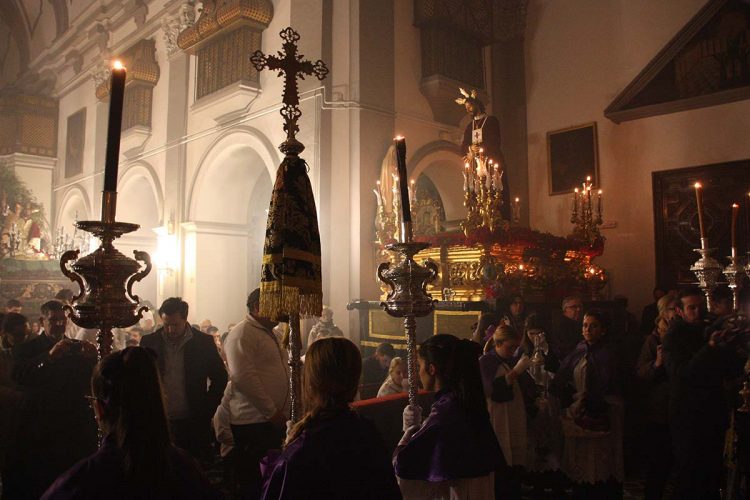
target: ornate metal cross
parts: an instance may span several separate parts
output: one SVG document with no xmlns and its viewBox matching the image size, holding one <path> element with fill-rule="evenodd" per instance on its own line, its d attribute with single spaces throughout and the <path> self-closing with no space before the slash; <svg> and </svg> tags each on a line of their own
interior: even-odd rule
<svg viewBox="0 0 750 500">
<path fill-rule="evenodd" d="M 254 52 L 250 59 L 255 68 L 260 71 L 266 68 L 280 71 L 279 76 L 284 76 L 283 106 L 280 113 L 285 120 L 284 129 L 287 133 L 287 140 L 285 144 L 291 145 L 297 142 L 295 136 L 299 129 L 297 122 L 301 114 L 299 107 L 299 96 L 297 78 L 304 79 L 304 75 L 315 75 L 319 80 L 323 80 L 329 71 L 323 60 L 318 60 L 314 63 L 303 59 L 303 55 L 297 53 L 297 42 L 301 36 L 289 26 L 281 31 L 280 35 L 284 41 L 283 50 L 278 52 L 278 56 L 266 55 L 260 50 Z"/>
</svg>

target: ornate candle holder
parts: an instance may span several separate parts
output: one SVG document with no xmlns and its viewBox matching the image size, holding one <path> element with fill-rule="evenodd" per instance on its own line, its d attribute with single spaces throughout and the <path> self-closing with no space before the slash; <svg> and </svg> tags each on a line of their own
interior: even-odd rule
<svg viewBox="0 0 750 500">
<path fill-rule="evenodd" d="M 739 306 L 739 290 L 741 283 L 742 276 L 745 272 L 745 270 L 742 266 L 738 264 L 738 259 L 736 255 L 732 255 L 728 257 L 730 263 L 723 269 L 723 273 L 727 280 L 729 288 L 731 289 L 733 297 L 733 310 L 738 312 Z"/>
<path fill-rule="evenodd" d="M 133 284 L 143 279 L 150 271 L 152 266 L 148 253 L 141 251 L 134 251 L 134 259 L 127 257 L 116 249 L 112 244 L 113 240 L 123 235 L 137 230 L 140 225 L 115 221 L 116 193 L 105 191 L 103 198 L 102 221 L 80 221 L 75 224 L 77 228 L 92 234 L 101 240 L 99 248 L 89 254 L 79 258 L 79 250 L 70 250 L 65 252 L 60 259 L 60 267 L 64 275 L 80 286 L 80 292 L 73 300 L 73 306 L 65 306 L 73 323 L 83 328 L 98 328 L 97 342 L 100 358 L 111 352 L 113 339 L 112 328 L 124 328 L 135 324 L 142 316 L 147 307 L 139 307 L 139 297 L 132 293 Z"/>
<path fill-rule="evenodd" d="M 460 224 L 465 236 L 483 226 L 492 232 L 507 226 L 508 222 L 504 221 L 501 213 L 503 189 L 501 179 L 504 174 L 501 170 L 500 165 L 496 164 L 479 149 L 477 154 L 472 152 L 470 161 L 465 164 L 464 177 L 464 205 L 467 209 L 467 216 Z"/>
<path fill-rule="evenodd" d="M 705 238 L 701 238 L 701 249 L 693 249 L 702 256 L 693 264 L 690 269 L 696 276 L 699 282 L 699 286 L 703 291 L 706 297 L 708 311 L 712 312 L 710 296 L 712 291 L 716 288 L 718 279 L 722 272 L 722 266 L 715 259 L 710 256 L 714 249 L 707 248 L 707 242 Z"/>
<path fill-rule="evenodd" d="M 410 231 L 404 231 L 406 235 L 406 242 L 390 244 L 386 248 L 400 256 L 399 261 L 394 265 L 387 263 L 381 263 L 377 273 L 379 278 L 391 288 L 386 300 L 380 304 L 388 315 L 395 317 L 403 317 L 405 331 L 407 338 L 407 359 L 409 390 L 408 395 L 410 405 L 416 405 L 416 397 L 418 382 L 418 377 L 416 359 L 416 318 L 429 314 L 434 308 L 434 300 L 426 291 L 427 285 L 436 279 L 438 272 L 437 264 L 428 260 L 423 267 L 414 260 L 414 255 L 425 248 L 430 247 L 428 243 L 410 241 Z"/>
</svg>

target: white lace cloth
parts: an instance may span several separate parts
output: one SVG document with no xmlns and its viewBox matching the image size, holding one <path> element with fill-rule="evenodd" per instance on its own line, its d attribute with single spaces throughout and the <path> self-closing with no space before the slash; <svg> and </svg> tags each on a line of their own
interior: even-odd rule
<svg viewBox="0 0 750 500">
<path fill-rule="evenodd" d="M 585 430 L 574 423 L 574 416 L 581 402 L 585 386 L 586 368 L 587 363 L 584 356 L 574 369 L 574 380 L 576 391 L 574 402 L 568 409 L 562 417 L 562 425 L 565 438 L 563 457 L 563 470 L 572 481 L 579 483 L 592 483 L 603 482 L 613 478 L 622 483 L 624 476 L 623 451 L 623 403 L 620 397 L 608 396 L 604 399 L 609 403 L 610 421 L 610 432 L 596 432 Z"/>
</svg>

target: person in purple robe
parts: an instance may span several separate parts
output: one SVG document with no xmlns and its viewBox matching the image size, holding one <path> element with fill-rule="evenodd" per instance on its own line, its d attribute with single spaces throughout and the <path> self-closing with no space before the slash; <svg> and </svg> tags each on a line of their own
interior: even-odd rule
<svg viewBox="0 0 750 500">
<path fill-rule="evenodd" d="M 401 498 L 391 462 L 381 437 L 373 424 L 353 411 L 350 406 L 357 393 L 362 364 L 360 353 L 356 346 L 346 338 L 332 337 L 315 341 L 307 351 L 303 377 L 303 398 L 305 402 L 306 413 L 298 422 L 290 427 L 284 449 L 276 459 L 266 457 L 265 482 L 262 496 L 263 500 L 280 499 L 357 499 L 388 500 Z"/>
<path fill-rule="evenodd" d="M 496 472 L 504 472 L 506 468 L 504 457 L 490 422 L 478 362 L 479 349 L 475 342 L 441 333 L 430 338 L 421 345 L 418 354 L 419 376 L 425 390 L 436 391 L 435 400 L 426 419 L 421 423 L 421 407 L 408 405 L 404 411 L 404 434 L 394 454 L 395 471 L 404 498 L 436 499 L 441 498 L 495 498 L 494 476 Z"/>
<path fill-rule="evenodd" d="M 607 338 L 607 321 L 602 311 L 590 310 L 584 314 L 582 331 L 583 339 L 563 361 L 557 374 L 551 384 L 550 391 L 561 398 L 561 406 L 565 409 L 561 420 L 565 439 L 562 469 L 573 482 L 574 498 L 594 498 L 609 499 L 622 498 L 622 484 L 624 476 L 623 451 L 623 403 L 621 395 L 621 379 L 616 353 Z"/>
<path fill-rule="evenodd" d="M 172 445 L 156 362 L 152 353 L 142 347 L 129 347 L 103 358 L 93 373 L 91 403 L 104 438 L 98 451 L 74 466 L 56 480 L 42 496 L 43 500 L 90 499 L 171 499 L 175 498 L 194 499 L 212 499 L 221 497 L 198 468 L 197 462 L 186 452 Z"/>
</svg>

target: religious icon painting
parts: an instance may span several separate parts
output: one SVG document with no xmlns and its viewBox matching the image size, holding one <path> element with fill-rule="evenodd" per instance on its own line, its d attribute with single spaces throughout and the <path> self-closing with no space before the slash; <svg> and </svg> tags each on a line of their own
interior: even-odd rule
<svg viewBox="0 0 750 500">
<path fill-rule="evenodd" d="M 65 177 L 70 178 L 83 172 L 83 158 L 85 135 L 86 107 L 67 117 L 67 124 L 66 152 L 65 159 Z"/>
<path fill-rule="evenodd" d="M 547 133 L 549 195 L 553 195 L 570 193 L 585 180 L 587 176 L 591 176 L 593 187 L 597 188 L 599 184 L 598 151 L 597 138 L 597 122 L 593 122 Z"/>
</svg>

